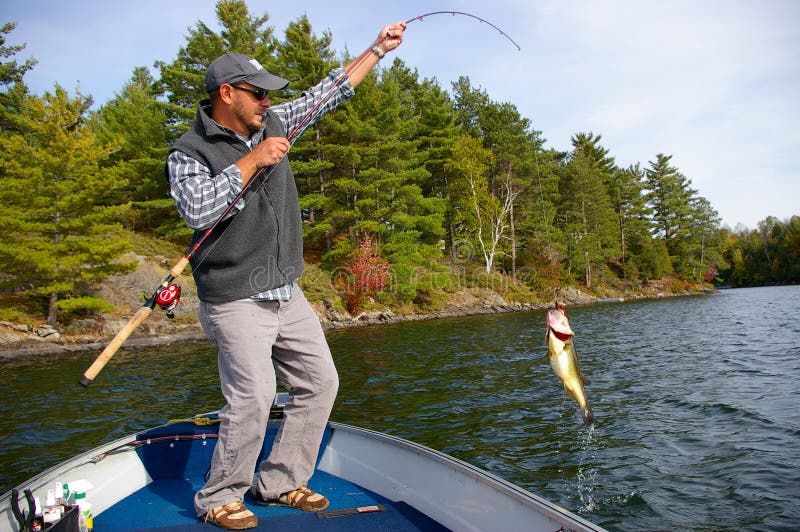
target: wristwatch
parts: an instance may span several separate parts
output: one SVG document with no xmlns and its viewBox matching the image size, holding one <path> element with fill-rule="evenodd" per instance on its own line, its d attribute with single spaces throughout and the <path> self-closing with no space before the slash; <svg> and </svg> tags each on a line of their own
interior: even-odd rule
<svg viewBox="0 0 800 532">
<path fill-rule="evenodd" d="M 384 58 L 385 54 L 377 45 L 371 48 L 371 51 L 377 55 L 379 59 L 380 59 Z"/>
</svg>

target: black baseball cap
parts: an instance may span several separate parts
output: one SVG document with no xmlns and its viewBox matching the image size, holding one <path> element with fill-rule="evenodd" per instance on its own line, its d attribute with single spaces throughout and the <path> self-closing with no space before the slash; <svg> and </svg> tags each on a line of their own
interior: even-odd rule
<svg viewBox="0 0 800 532">
<path fill-rule="evenodd" d="M 226 53 L 213 61 L 208 68 L 205 77 L 205 87 L 207 92 L 212 92 L 225 83 L 235 85 L 246 82 L 256 87 L 266 90 L 279 90 L 285 88 L 290 81 L 269 73 L 257 60 L 240 53 Z"/>
</svg>

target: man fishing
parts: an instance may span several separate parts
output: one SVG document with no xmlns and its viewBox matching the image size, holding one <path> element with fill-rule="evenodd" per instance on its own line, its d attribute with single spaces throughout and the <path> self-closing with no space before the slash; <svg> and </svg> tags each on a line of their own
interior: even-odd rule
<svg viewBox="0 0 800 532">
<path fill-rule="evenodd" d="M 219 379 L 226 405 L 220 411 L 221 426 L 207 482 L 193 499 L 198 516 L 224 529 L 245 529 L 257 526 L 257 518 L 242 502 L 249 489 L 258 504 L 281 505 L 314 512 L 328 507 L 328 498 L 307 488 L 338 387 L 338 375 L 319 320 L 297 284 L 303 265 L 301 214 L 294 179 L 286 156 L 294 140 L 309 126 L 353 96 L 354 90 L 384 55 L 401 44 L 406 23 L 397 21 L 382 28 L 376 41 L 368 50 L 292 101 L 271 106 L 268 92 L 285 88 L 289 81 L 267 72 L 257 61 L 242 54 L 228 53 L 214 60 L 208 68 L 204 83 L 210 99 L 200 102 L 194 124 L 173 146 L 165 164 L 172 197 L 181 216 L 195 231 L 195 242 L 212 226 L 244 187 L 251 187 L 227 219 L 218 225 L 191 262 L 200 300 L 199 317 L 206 336 L 218 346 Z M 260 464 L 255 485 L 252 477 L 264 437 L 270 406 L 276 393 L 276 377 L 289 385 L 292 397 L 269 457 Z"/>
</svg>

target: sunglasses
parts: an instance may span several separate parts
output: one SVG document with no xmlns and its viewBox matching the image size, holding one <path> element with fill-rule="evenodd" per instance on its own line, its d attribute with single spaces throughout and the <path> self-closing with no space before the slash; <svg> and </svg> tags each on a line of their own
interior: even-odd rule
<svg viewBox="0 0 800 532">
<path fill-rule="evenodd" d="M 231 85 L 233 88 L 251 93 L 259 100 L 262 100 L 268 97 L 268 90 L 262 89 L 252 89 L 235 85 Z"/>
</svg>

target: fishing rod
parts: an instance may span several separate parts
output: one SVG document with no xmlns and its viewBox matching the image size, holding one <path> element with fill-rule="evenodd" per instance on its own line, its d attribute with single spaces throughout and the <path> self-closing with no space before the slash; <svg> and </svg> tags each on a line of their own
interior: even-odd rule
<svg viewBox="0 0 800 532">
<path fill-rule="evenodd" d="M 416 21 L 422 21 L 425 17 L 448 14 L 453 16 L 457 15 L 469 17 L 483 23 L 488 25 L 496 30 L 507 39 L 521 52 L 521 48 L 517 42 L 513 40 L 510 36 L 497 26 L 486 20 L 476 15 L 470 13 L 458 11 L 435 11 L 419 15 L 418 15 L 406 21 L 406 25 Z"/>
<path fill-rule="evenodd" d="M 167 275 L 151 295 L 116 335 L 79 379 L 80 384 L 85 387 L 89 386 L 108 362 L 130 336 L 147 318 L 158 305 L 170 319 L 174 317 L 174 310 L 180 301 L 181 287 L 173 281 L 181 275 L 194 256 L 219 225 L 226 219 L 255 183 L 255 189 L 268 180 L 271 174 L 280 161 L 274 165 L 258 169 L 213 224 L 209 226 L 178 262 L 172 267 Z M 357 69 L 373 51 L 375 47 L 388 38 L 388 35 L 377 40 L 344 68 L 342 73 L 333 81 L 332 85 L 319 101 L 307 112 L 296 126 L 286 137 L 291 146 L 307 128 L 319 119 L 322 106 L 330 100 L 334 93 L 349 77 L 349 73 Z M 438 11 L 415 16 L 404 23 L 407 25 L 416 21 L 421 21 L 426 17 L 443 14 L 459 15 L 466 16 L 487 24 L 496 29 L 519 49 L 519 45 L 495 25 L 475 15 L 456 11 Z M 204 257 L 200 258 L 195 267 L 206 258 L 212 249 L 208 249 Z"/>
<path fill-rule="evenodd" d="M 251 189 L 255 189 L 267 180 L 280 161 L 274 165 L 258 169 L 248 182 L 243 185 L 242 189 L 212 225 L 208 227 L 198 239 L 172 268 L 156 289 L 111 341 L 79 379 L 81 385 L 88 388 L 99 373 L 129 337 L 147 318 L 157 305 L 164 311 L 169 319 L 174 318 L 174 310 L 180 301 L 181 289 L 179 285 L 173 282 L 183 272 L 190 261 L 214 231 L 228 216 Z M 303 117 L 286 138 L 292 146 L 302 133 L 319 118 L 320 110 L 331 98 L 335 92 L 349 77 L 349 73 L 357 69 L 373 51 L 370 47 L 353 60 L 333 82 L 331 86 L 323 96 Z M 196 265 L 202 262 L 211 250 L 209 249 Z M 385 37 L 376 41 L 372 48 L 387 38 Z"/>
</svg>

